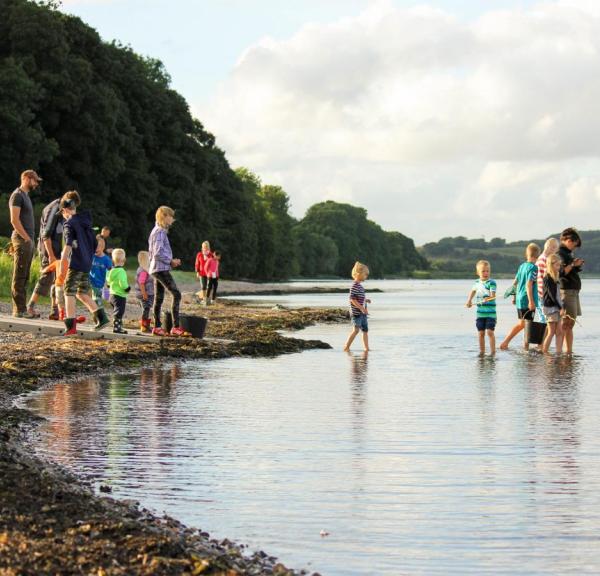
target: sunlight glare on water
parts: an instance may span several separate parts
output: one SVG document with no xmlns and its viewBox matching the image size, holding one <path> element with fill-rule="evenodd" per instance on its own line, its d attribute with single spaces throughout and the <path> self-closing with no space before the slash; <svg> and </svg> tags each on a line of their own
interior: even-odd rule
<svg viewBox="0 0 600 576">
<path fill-rule="evenodd" d="M 349 325 L 314 326 L 302 332 L 302 337 L 324 339 L 335 348 L 268 359 L 231 359 L 146 368 L 135 374 L 110 376 L 57 385 L 28 397 L 27 406 L 47 418 L 38 445 L 58 461 L 112 487 L 116 496 L 131 498 L 210 532 L 214 537 L 234 539 L 279 557 L 289 567 L 314 569 L 325 575 L 376 574 L 597 574 L 600 570 L 598 539 L 600 472 L 597 414 L 600 408 L 598 345 L 600 281 L 586 281 L 582 295 L 584 315 L 575 330 L 575 357 L 558 359 L 520 351 L 518 339 L 495 359 L 478 357 L 473 311 L 463 308 L 471 281 L 409 281 L 367 282 L 366 287 L 380 286 L 386 293 L 372 295 L 370 330 L 372 352 L 365 357 L 358 338 L 350 355 L 341 351 Z M 346 296 L 337 294 L 255 298 L 288 306 L 311 305 L 345 306 Z M 500 300 L 497 334 L 500 340 L 516 320 L 513 306 Z"/>
</svg>

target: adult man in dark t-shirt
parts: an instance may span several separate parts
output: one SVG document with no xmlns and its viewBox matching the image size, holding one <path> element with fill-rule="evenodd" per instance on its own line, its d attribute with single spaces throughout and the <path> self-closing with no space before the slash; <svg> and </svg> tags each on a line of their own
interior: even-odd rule
<svg viewBox="0 0 600 576">
<path fill-rule="evenodd" d="M 47 296 L 50 290 L 52 307 L 49 319 L 54 320 L 59 320 L 59 311 L 53 286 L 55 275 L 54 271 L 45 271 L 43 270 L 60 257 L 62 249 L 63 225 L 64 221 L 60 207 L 60 198 L 51 202 L 43 209 L 40 221 L 40 229 L 38 247 L 41 263 L 41 274 L 30 299 L 28 309 L 32 314 L 36 315 L 36 304 L 40 296 Z"/>
<path fill-rule="evenodd" d="M 42 180 L 34 170 L 27 170 L 22 173 L 20 186 L 11 194 L 9 201 L 10 219 L 13 229 L 11 237 L 13 252 L 14 265 L 13 269 L 12 286 L 13 316 L 36 318 L 36 314 L 26 308 L 26 285 L 28 281 L 34 249 L 35 228 L 33 206 L 29 194 L 38 187 Z"/>
</svg>

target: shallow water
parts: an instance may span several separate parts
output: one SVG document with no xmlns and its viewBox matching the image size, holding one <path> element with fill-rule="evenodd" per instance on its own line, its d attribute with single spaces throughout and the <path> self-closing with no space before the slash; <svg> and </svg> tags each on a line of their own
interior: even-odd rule
<svg viewBox="0 0 600 576">
<path fill-rule="evenodd" d="M 49 419 L 40 436 L 38 448 L 63 463 L 113 487 L 115 496 L 131 498 L 210 532 L 213 536 L 234 539 L 279 557 L 288 566 L 317 570 L 325 575 L 376 574 L 597 574 L 600 570 L 598 526 L 600 518 L 600 449 L 597 414 L 600 409 L 598 344 L 600 340 L 600 281 L 586 281 L 582 295 L 584 315 L 576 328 L 575 357 L 557 359 L 520 351 L 518 341 L 495 359 L 478 357 L 473 311 L 463 308 L 471 281 L 366 282 L 387 292 L 372 295 L 370 324 L 372 352 L 365 357 L 357 338 L 352 355 L 341 352 L 348 325 L 316 326 L 302 332 L 303 336 L 328 340 L 335 348 L 267 359 L 235 359 L 191 362 L 166 368 L 149 368 L 130 376 L 112 376 L 59 385 L 26 398 L 26 405 Z M 262 298 L 287 305 L 345 305 L 345 296 L 337 294 Z M 499 301 L 499 341 L 515 321 L 514 307 Z M 500 294 L 508 286 L 499 281 Z"/>
</svg>

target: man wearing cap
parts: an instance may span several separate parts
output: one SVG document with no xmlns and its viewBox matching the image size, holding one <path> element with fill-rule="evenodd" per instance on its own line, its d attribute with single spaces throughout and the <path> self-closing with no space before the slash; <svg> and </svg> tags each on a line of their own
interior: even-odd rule
<svg viewBox="0 0 600 576">
<path fill-rule="evenodd" d="M 33 206 L 29 195 L 33 190 L 37 188 L 42 180 L 34 170 L 26 170 L 21 175 L 20 185 L 11 195 L 9 200 L 10 218 L 13 229 L 11 237 L 14 262 L 12 284 L 13 316 L 32 318 L 40 316 L 31 311 L 27 311 L 26 300 L 26 286 L 28 281 L 34 250 L 34 244 L 35 228 Z"/>
</svg>

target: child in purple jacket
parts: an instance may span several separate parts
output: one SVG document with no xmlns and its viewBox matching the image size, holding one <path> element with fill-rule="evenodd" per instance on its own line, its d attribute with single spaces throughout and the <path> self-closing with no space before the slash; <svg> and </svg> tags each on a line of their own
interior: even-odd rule
<svg viewBox="0 0 600 576">
<path fill-rule="evenodd" d="M 181 294 L 170 272 L 171 268 L 179 267 L 181 263 L 181 259 L 173 259 L 172 251 L 168 237 L 168 230 L 175 220 L 175 211 L 167 206 L 162 206 L 157 209 L 156 216 L 156 224 L 149 237 L 149 250 L 150 264 L 149 271 L 154 280 L 154 303 L 153 307 L 154 327 L 152 331 L 153 335 L 164 336 L 168 333 L 161 327 L 161 309 L 164 298 L 165 289 L 170 292 L 172 299 L 171 311 L 173 324 L 170 334 L 176 336 L 183 336 L 187 334 L 179 325 L 179 309 Z"/>
</svg>

